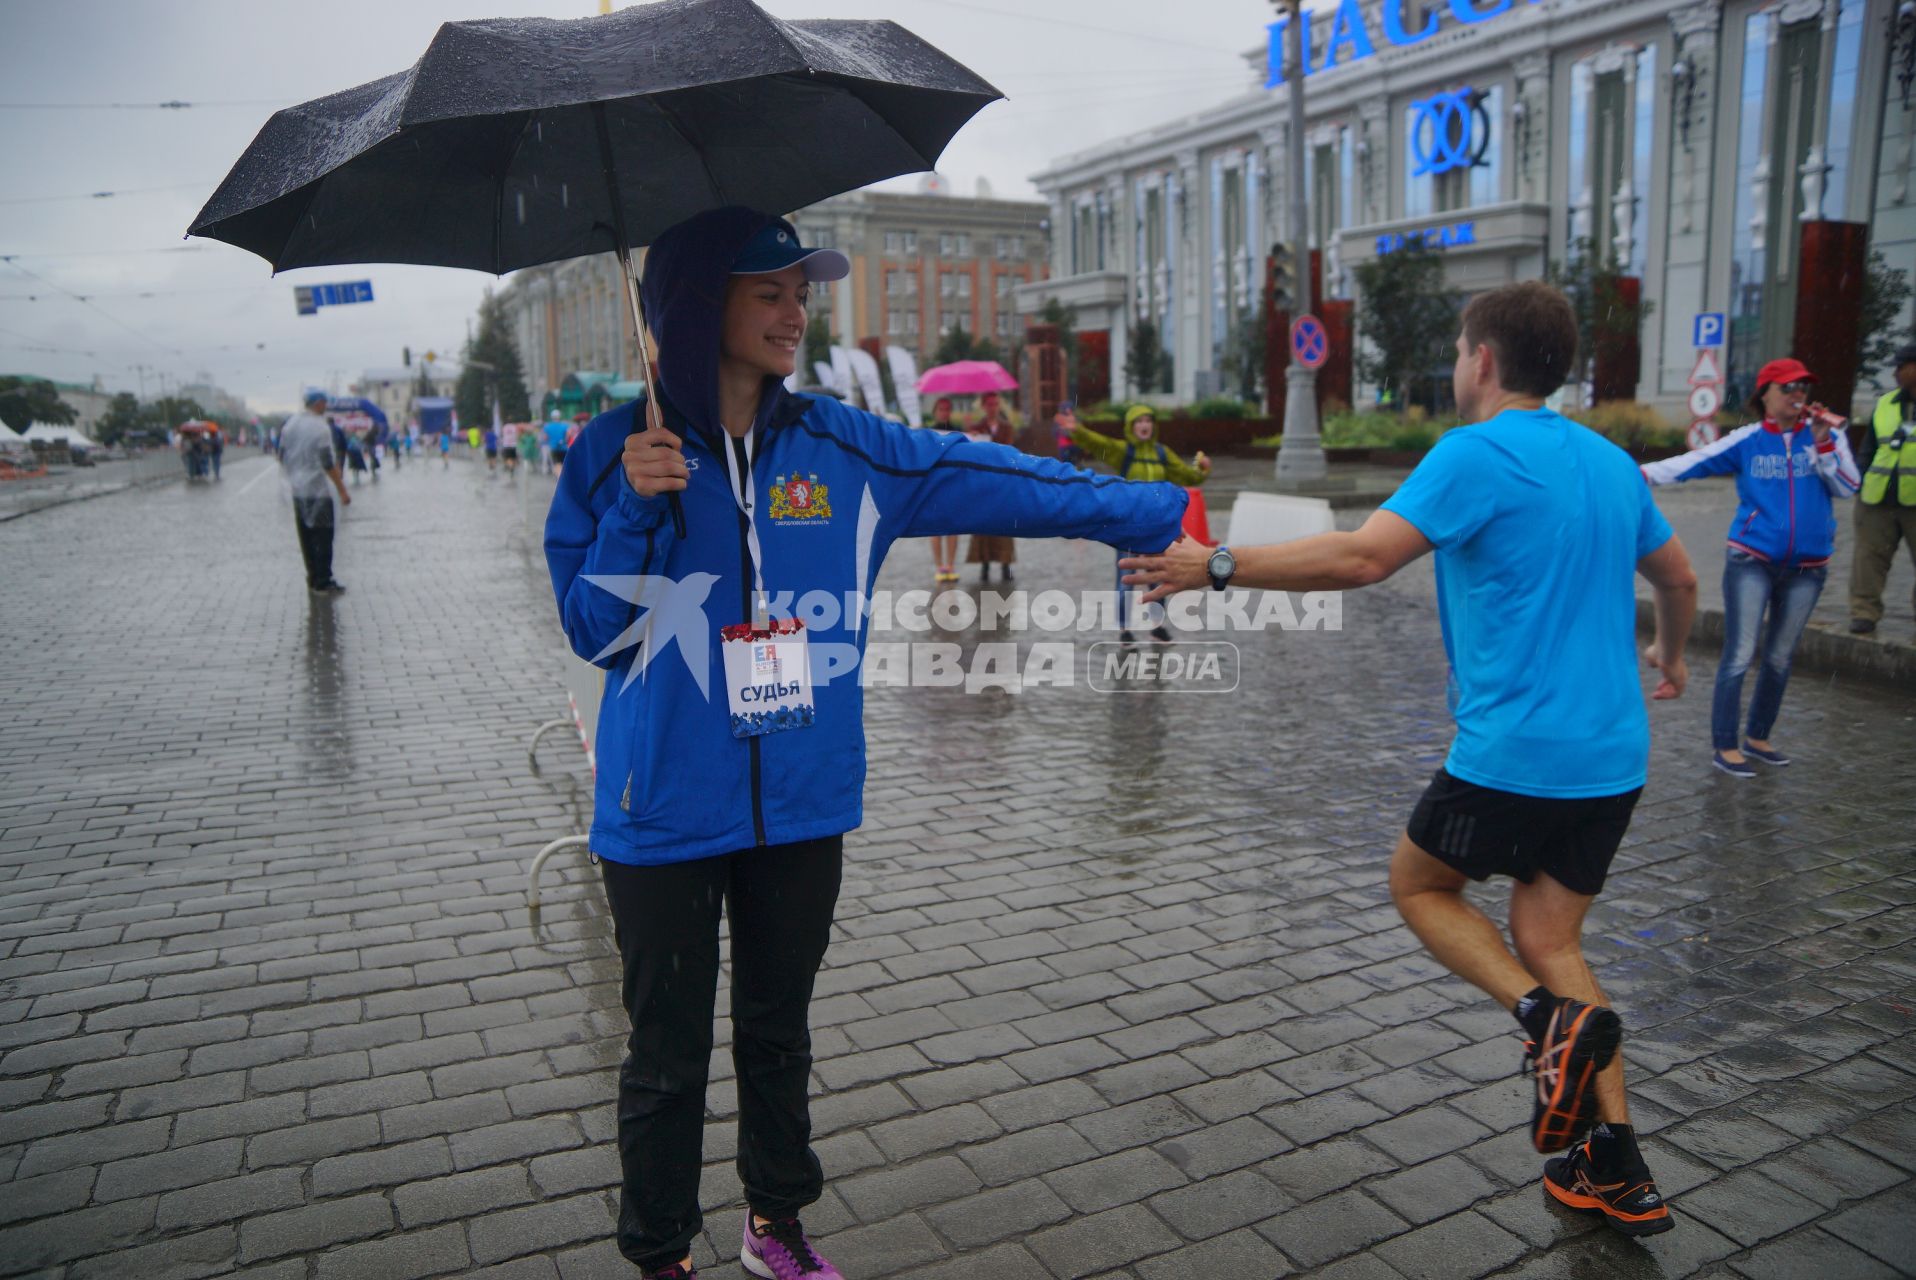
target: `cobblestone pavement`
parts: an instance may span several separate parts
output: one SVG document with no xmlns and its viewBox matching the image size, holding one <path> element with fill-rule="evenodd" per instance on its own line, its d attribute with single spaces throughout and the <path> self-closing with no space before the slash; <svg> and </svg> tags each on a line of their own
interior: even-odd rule
<svg viewBox="0 0 1916 1280">
<path fill-rule="evenodd" d="M 1702 768 L 1710 658 L 1695 654 L 1691 696 L 1656 708 L 1653 777 L 1588 944 L 1626 1021 L 1639 1127 L 1680 1229 L 1637 1245 L 1557 1210 L 1540 1191 L 1514 1023 L 1422 955 L 1387 903 L 1383 858 L 1448 738 L 1435 610 L 1415 578 L 1344 600 L 1343 630 L 1242 636 L 1243 685 L 1230 696 L 873 690 L 866 826 L 849 839 L 846 888 L 817 1004 L 815 1129 L 831 1185 L 807 1220 L 850 1277 L 1062 1277 L 1886 1275 L 1916 1270 L 1916 892 L 1907 773 L 1916 715 L 1910 697 L 1835 681 L 1798 682 L 1776 736 L 1801 763 L 1742 783 Z M 549 739 L 541 777 L 525 767 L 529 730 L 562 711 L 558 636 L 516 482 L 433 462 L 358 488 L 337 559 L 347 596 L 312 602 L 268 464 L 253 458 L 215 487 L 159 486 L 0 525 L 8 747 L 0 787 L 0 1272 L 51 1277 L 593 1277 L 631 1274 L 609 1243 L 616 1171 L 611 1102 L 621 1023 L 609 926 L 589 864 L 561 858 L 536 923 L 523 907 L 524 866 L 544 840 L 581 829 L 589 793 L 575 750 Z M 713 1064 L 700 1262 L 719 1280 L 739 1278 L 732 1067 L 722 1046 Z M 1105 586 L 1111 554 L 1094 545 L 1021 542 L 1020 586 Z M 929 563 L 922 543 L 899 548 L 882 585 L 919 586 Z"/>
</svg>

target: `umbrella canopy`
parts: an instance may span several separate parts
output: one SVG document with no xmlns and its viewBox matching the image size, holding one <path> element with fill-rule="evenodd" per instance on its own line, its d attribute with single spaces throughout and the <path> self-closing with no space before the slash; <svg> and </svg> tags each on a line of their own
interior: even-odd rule
<svg viewBox="0 0 1916 1280">
<path fill-rule="evenodd" d="M 921 395 L 959 395 L 1016 390 L 1019 384 L 997 361 L 961 361 L 928 369 L 918 380 L 918 390 Z"/>
<path fill-rule="evenodd" d="M 247 248 L 280 268 L 362 262 L 392 262 L 463 267 L 494 272 L 646 244 L 668 227 L 702 210 L 734 203 L 777 214 L 898 174 L 930 169 L 956 130 L 1000 93 L 964 67 L 891 21 L 776 20 L 748 0 L 662 0 L 584 19 L 504 19 L 445 23 L 412 69 L 274 114 L 203 209 L 188 232 Z"/>
</svg>

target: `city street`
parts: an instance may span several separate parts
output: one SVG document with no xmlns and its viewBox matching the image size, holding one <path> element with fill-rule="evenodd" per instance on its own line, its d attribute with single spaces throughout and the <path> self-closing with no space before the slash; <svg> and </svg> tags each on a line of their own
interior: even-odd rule
<svg viewBox="0 0 1916 1280">
<path fill-rule="evenodd" d="M 1232 634 L 1243 668 L 1233 693 L 1098 694 L 1084 681 L 1085 632 L 1072 687 L 872 689 L 865 827 L 847 838 L 847 879 L 815 1006 L 814 1132 L 829 1188 L 805 1222 L 846 1276 L 1262 1280 L 1266 1277 L 1866 1277 L 1916 1272 L 1916 795 L 1910 788 L 1916 690 L 1820 673 L 1792 684 L 1774 740 L 1797 764 L 1740 782 L 1709 768 L 1710 649 L 1693 648 L 1689 694 L 1654 706 L 1651 781 L 1585 940 L 1625 1023 L 1635 1122 L 1678 1229 L 1635 1243 L 1557 1207 L 1541 1189 L 1518 1026 L 1423 954 L 1388 902 L 1386 856 L 1451 735 L 1436 609 L 1422 565 L 1399 582 L 1343 599 L 1342 630 Z M 353 490 L 335 561 L 345 596 L 310 597 L 273 462 L 235 448 L 219 485 L 153 484 L 0 522 L 7 733 L 0 782 L 0 1274 L 48 1277 L 575 1280 L 637 1275 L 613 1247 L 619 968 L 596 867 L 570 852 L 548 865 L 542 910 L 527 913 L 525 867 L 543 843 L 584 830 L 592 803 L 586 763 L 571 733 L 549 734 L 528 768 L 532 730 L 565 712 L 564 651 L 537 537 L 550 479 L 419 459 Z M 740 1280 L 735 1088 L 722 1020 L 708 1103 L 702 1276 Z M 1018 588 L 1106 589 L 1113 557 L 1102 545 L 1019 542 Z M 922 541 L 897 548 L 880 588 L 928 587 L 931 560 Z M 1891 613 L 1906 643 L 1908 571 L 1899 564 Z M 1056 639 L 971 632 L 890 639 Z M 1690 542 L 1706 583 L 1720 553 Z"/>
</svg>

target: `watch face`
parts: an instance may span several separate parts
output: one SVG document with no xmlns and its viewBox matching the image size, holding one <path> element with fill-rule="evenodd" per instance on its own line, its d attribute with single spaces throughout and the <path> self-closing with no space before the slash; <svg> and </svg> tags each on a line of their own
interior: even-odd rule
<svg viewBox="0 0 1916 1280">
<path fill-rule="evenodd" d="M 1234 572 L 1235 566 L 1234 557 L 1226 550 L 1221 548 L 1211 554 L 1207 564 L 1207 570 L 1212 576 L 1220 578 L 1227 578 Z"/>
</svg>

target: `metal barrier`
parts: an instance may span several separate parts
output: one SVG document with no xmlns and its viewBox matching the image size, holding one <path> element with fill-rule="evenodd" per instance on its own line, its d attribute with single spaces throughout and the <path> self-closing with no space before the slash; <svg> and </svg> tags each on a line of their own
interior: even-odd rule
<svg viewBox="0 0 1916 1280">
<path fill-rule="evenodd" d="M 571 719 L 557 719 L 543 723 L 533 733 L 528 749 L 529 762 L 535 775 L 540 771 L 536 753 L 539 742 L 548 732 L 570 726 L 575 729 L 596 781 L 596 755 L 594 741 L 598 711 L 603 694 L 605 672 L 578 658 L 567 646 L 563 660 L 564 679 Z M 573 848 L 589 848 L 589 838 L 584 835 L 571 835 L 551 841 L 534 856 L 528 871 L 527 902 L 530 909 L 537 910 L 540 904 L 539 876 L 546 862 L 560 851 Z"/>
</svg>

